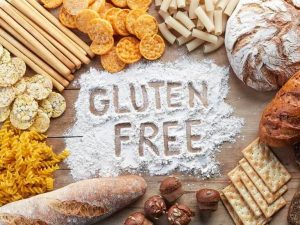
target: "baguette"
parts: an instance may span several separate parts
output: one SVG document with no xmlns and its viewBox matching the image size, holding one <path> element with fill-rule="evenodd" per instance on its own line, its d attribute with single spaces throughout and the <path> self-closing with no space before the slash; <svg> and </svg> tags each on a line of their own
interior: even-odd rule
<svg viewBox="0 0 300 225">
<path fill-rule="evenodd" d="M 63 188 L 47 193 L 35 196 L 28 199 L 22 200 L 8 204 L 0 208 L 0 225 L 9 225 L 13 224 L 24 225 L 84 225 L 95 223 L 109 216 L 115 212 L 135 201 L 145 193 L 147 185 L 144 179 L 138 176 L 123 176 L 115 178 L 102 178 L 86 180 L 71 184 Z"/>
</svg>

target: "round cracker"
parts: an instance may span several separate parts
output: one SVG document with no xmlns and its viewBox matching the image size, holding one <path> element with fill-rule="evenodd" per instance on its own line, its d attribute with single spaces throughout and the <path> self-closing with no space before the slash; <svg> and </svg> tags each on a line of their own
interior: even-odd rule
<svg viewBox="0 0 300 225">
<path fill-rule="evenodd" d="M 53 113 L 53 109 L 51 104 L 47 99 L 43 99 L 45 100 L 40 101 L 39 105 L 39 109 L 45 112 L 49 118 L 51 118 Z"/>
<path fill-rule="evenodd" d="M 152 0 L 127 0 L 127 4 L 130 9 L 140 9 L 147 10 L 151 4 L 152 2 Z"/>
<path fill-rule="evenodd" d="M 3 87 L 1 88 L 0 89 L 0 107 L 3 108 L 1 107 L 6 107 L 10 105 L 14 100 L 16 95 L 15 96 L 15 92 L 13 88 L 11 87 Z"/>
<path fill-rule="evenodd" d="M 27 85 L 26 81 L 24 80 L 26 79 L 21 78 L 23 79 L 21 79 L 13 86 L 16 96 L 23 94 L 25 92 Z"/>
<path fill-rule="evenodd" d="M 95 19 L 93 19 L 90 23 L 90 25 L 88 29 L 88 34 L 91 40 L 93 40 L 98 36 L 112 36 L 113 34 L 113 30 L 112 26 L 107 20 L 99 18 Z"/>
<path fill-rule="evenodd" d="M 89 0 L 63 0 L 63 5 L 67 12 L 71 15 L 75 16 L 82 10 L 88 8 L 89 4 Z"/>
<path fill-rule="evenodd" d="M 140 48 L 140 51 L 143 57 L 149 60 L 155 60 L 161 57 L 163 54 L 165 50 L 165 43 L 163 39 L 160 35 L 154 34 L 156 35 L 150 36 L 146 36 L 141 40 L 139 48 Z"/>
<path fill-rule="evenodd" d="M 120 11 L 119 11 L 113 19 L 113 27 L 117 34 L 124 36 L 128 36 L 129 34 L 129 33 L 126 27 L 126 18 L 130 11 L 129 9 L 124 9 Z"/>
<path fill-rule="evenodd" d="M 25 74 L 26 72 L 26 64 L 23 59 L 17 57 L 13 57 L 11 60 L 11 62 L 14 66 L 15 67 L 15 71 L 17 74 L 20 80 Z"/>
<path fill-rule="evenodd" d="M 64 0 L 40 0 L 44 7 L 46 8 L 53 9 L 58 7 L 62 5 L 63 1 Z"/>
<path fill-rule="evenodd" d="M 0 64 L 0 87 L 8 87 L 14 85 L 19 79 L 20 78 L 18 73 L 16 71 L 15 66 L 11 63 L 3 63 L 5 64 Z"/>
<path fill-rule="evenodd" d="M 34 121 L 32 125 L 32 126 L 28 129 L 37 131 L 39 133 L 44 133 L 49 129 L 50 125 L 50 119 L 47 115 L 46 113 L 41 110 L 38 110 L 37 116 L 36 116 Z"/>
<path fill-rule="evenodd" d="M 123 63 L 131 64 L 136 62 L 140 60 L 142 56 L 139 50 L 139 43 L 140 41 L 134 37 L 123 37 L 118 43 L 116 48 L 116 52 L 121 61 L 125 62 Z"/>
<path fill-rule="evenodd" d="M 123 8 L 127 6 L 127 0 L 111 0 L 111 1 L 114 5 L 118 7 Z"/>
<path fill-rule="evenodd" d="M 39 74 L 29 78 L 27 81 L 27 91 L 26 89 L 27 94 L 37 100 L 41 100 L 45 99 L 49 96 L 52 91 L 53 87 L 52 82 L 50 78 L 46 76 Z"/>
<path fill-rule="evenodd" d="M 4 48 L 0 43 L 0 60 L 1 58 L 4 53 Z"/>
<path fill-rule="evenodd" d="M 146 14 L 147 13 L 143 10 L 139 9 L 134 9 L 136 10 L 131 10 L 127 16 L 126 19 L 125 23 L 126 27 L 126 28 L 128 31 L 130 33 L 134 35 L 135 35 L 134 29 L 134 25 L 137 19 L 142 15 Z"/>
<path fill-rule="evenodd" d="M 96 11 L 98 13 L 99 13 L 103 10 L 105 9 L 106 1 L 107 0 L 97 0 L 95 1 L 90 6 L 89 4 L 89 9 Z"/>
<path fill-rule="evenodd" d="M 77 29 L 84 33 L 87 33 L 88 31 L 88 27 L 91 20 L 98 18 L 100 18 L 99 14 L 95 11 L 90 9 L 83 9 L 77 14 L 76 19 L 76 23 Z"/>
<path fill-rule="evenodd" d="M 52 118 L 56 118 L 62 115 L 64 112 L 66 108 L 66 103 L 65 99 L 61 94 L 54 92 L 52 92 L 47 99 L 49 101 L 52 106 L 53 110 L 52 114 Z"/>
<path fill-rule="evenodd" d="M 0 64 L 2 64 L 9 63 L 11 60 L 11 56 L 9 51 L 4 48 L 3 50 L 3 54 L 1 56 L 0 60 Z"/>
<path fill-rule="evenodd" d="M 65 26 L 69 28 L 74 29 L 76 28 L 76 16 L 74 16 L 68 13 L 64 7 L 63 6 L 60 10 L 59 15 L 59 19 L 61 23 Z"/>
<path fill-rule="evenodd" d="M 108 10 L 112 8 L 114 8 L 114 6 L 110 3 L 105 3 L 104 8 L 99 11 L 98 12 L 101 18 L 105 18 L 105 15 Z"/>
<path fill-rule="evenodd" d="M 9 116 L 10 114 L 10 108 L 9 106 L 7 107 L 0 107 L 0 122 L 4 122 Z"/>
<path fill-rule="evenodd" d="M 10 116 L 10 120 L 13 126 L 19 129 L 23 130 L 27 129 L 33 124 L 35 116 L 37 115 L 38 109 L 38 104 L 31 96 L 24 94 L 17 97 L 13 104 Z"/>
<path fill-rule="evenodd" d="M 119 12 L 123 10 L 122 9 L 113 7 L 114 8 L 112 8 L 108 10 L 107 11 L 105 14 L 105 19 L 113 26 L 113 23 L 114 19 Z M 117 34 L 116 29 L 115 31 L 114 26 L 113 28 L 114 34 Z"/>
<path fill-rule="evenodd" d="M 101 64 L 105 70 L 111 73 L 115 73 L 120 71 L 124 69 L 126 65 L 126 63 L 125 63 L 119 59 L 118 55 L 117 57 L 116 49 L 114 46 L 109 52 L 101 56 L 100 60 Z"/>
<path fill-rule="evenodd" d="M 94 39 L 90 47 L 91 51 L 97 55 L 101 55 L 105 54 L 109 51 L 111 50 L 114 45 L 114 40 L 113 36 L 108 36 L 100 35 L 96 38 Z"/>
<path fill-rule="evenodd" d="M 141 40 L 144 36 L 149 35 L 151 36 L 158 33 L 158 25 L 156 20 L 154 17 L 147 14 L 143 15 L 142 15 L 139 17 L 134 25 L 134 31 L 136 36 Z"/>
</svg>

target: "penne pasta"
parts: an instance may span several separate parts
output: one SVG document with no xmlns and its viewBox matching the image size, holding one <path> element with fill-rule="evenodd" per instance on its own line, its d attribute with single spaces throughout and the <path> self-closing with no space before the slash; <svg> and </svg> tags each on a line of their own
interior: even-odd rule
<svg viewBox="0 0 300 225">
<path fill-rule="evenodd" d="M 229 16 L 231 16 L 231 15 L 239 2 L 239 0 L 230 0 L 227 5 L 224 11 L 224 15 L 225 14 Z"/>
<path fill-rule="evenodd" d="M 195 13 L 204 26 L 208 32 L 210 32 L 214 31 L 215 28 L 214 25 L 206 13 L 202 8 L 200 5 L 195 11 Z"/>
<path fill-rule="evenodd" d="M 215 44 L 217 44 L 218 40 L 218 37 L 214 35 L 201 31 L 197 29 L 193 29 L 192 34 L 192 36 L 208 42 Z"/>
<path fill-rule="evenodd" d="M 164 12 L 168 12 L 168 10 L 172 0 L 163 0 L 160 7 L 160 10 Z"/>
<path fill-rule="evenodd" d="M 206 12 L 213 12 L 215 7 L 214 6 L 213 0 L 205 0 L 205 8 Z"/>
<path fill-rule="evenodd" d="M 174 44 L 175 40 L 176 40 L 176 36 L 171 33 L 167 27 L 168 26 L 164 23 L 162 23 L 158 25 L 159 29 L 161 33 L 164 37 L 170 44 Z"/>
<path fill-rule="evenodd" d="M 191 35 L 191 31 L 190 31 L 184 26 L 176 20 L 170 16 L 165 19 L 165 23 L 175 30 L 179 33 L 185 37 L 189 37 Z"/>
<path fill-rule="evenodd" d="M 204 45 L 203 52 L 207 54 L 208 53 L 210 53 L 220 48 L 224 43 L 224 38 L 222 37 L 218 37 L 218 39 L 217 43 L 213 44 L 211 43 L 207 43 Z"/>
<path fill-rule="evenodd" d="M 218 10 L 214 11 L 214 21 L 215 29 L 214 34 L 218 36 L 222 34 L 223 32 L 223 14 L 222 10 Z"/>
<path fill-rule="evenodd" d="M 200 39 L 195 38 L 195 39 L 186 44 L 186 46 L 189 52 L 190 52 L 196 49 L 202 45 L 205 41 L 204 41 Z"/>
<path fill-rule="evenodd" d="M 195 38 L 191 36 L 187 38 L 183 36 L 181 36 L 177 38 L 176 41 L 179 46 L 180 46 L 187 43 L 188 42 L 194 39 Z"/>
<path fill-rule="evenodd" d="M 189 18 L 192 19 L 196 19 L 197 17 L 195 13 L 196 8 L 199 6 L 199 0 L 191 0 L 191 2 L 189 8 Z"/>
<path fill-rule="evenodd" d="M 170 10 L 177 10 L 177 0 L 172 0 L 169 7 Z"/>
<path fill-rule="evenodd" d="M 180 8 L 185 8 L 186 6 L 186 1 L 184 0 L 177 0 L 177 7 Z"/>
<path fill-rule="evenodd" d="M 188 30 L 193 30 L 191 29 L 195 28 L 195 25 L 191 19 L 184 13 L 180 11 L 178 11 L 175 15 L 175 19 L 176 19 L 184 25 Z"/>
<path fill-rule="evenodd" d="M 162 0 L 155 0 L 155 7 L 160 7 L 162 3 Z"/>
<path fill-rule="evenodd" d="M 230 0 L 220 0 L 216 6 L 216 9 L 220 10 L 224 10 L 226 7 L 229 1 Z"/>
</svg>

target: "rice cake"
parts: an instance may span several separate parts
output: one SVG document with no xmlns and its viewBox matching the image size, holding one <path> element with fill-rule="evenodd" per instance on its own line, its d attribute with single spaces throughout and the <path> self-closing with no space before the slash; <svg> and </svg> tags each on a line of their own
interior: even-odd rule
<svg viewBox="0 0 300 225">
<path fill-rule="evenodd" d="M 0 106 L 1 108 L 6 107 L 7 107 L 14 101 L 15 97 L 15 92 L 13 88 L 14 87 L 0 87 Z"/>
<path fill-rule="evenodd" d="M 2 55 L 1 53 L 0 64 L 5 64 L 10 62 L 11 60 L 11 56 L 9 51 L 4 48 L 3 51 Z"/>
<path fill-rule="evenodd" d="M 88 32 L 87 32 L 91 40 L 94 40 L 98 36 L 105 37 L 109 36 L 113 36 L 114 31 L 113 30 L 112 26 L 109 22 L 109 21 L 99 18 L 95 19 L 93 19 L 90 23 L 88 28 Z"/>
<path fill-rule="evenodd" d="M 13 65 L 15 69 L 15 72 L 18 76 L 19 77 L 18 80 L 22 78 L 25 75 L 26 71 L 26 64 L 23 59 L 17 57 L 13 57 L 11 60 L 11 62 Z"/>
<path fill-rule="evenodd" d="M 147 10 L 151 4 L 152 2 L 152 0 L 127 0 L 128 7 L 131 9 L 140 9 Z"/>
<path fill-rule="evenodd" d="M 38 100 L 42 100 L 47 98 L 52 91 L 53 87 L 53 85 L 51 79 L 46 76 L 39 74 L 29 78 L 27 81 L 27 93 L 35 99 Z"/>
<path fill-rule="evenodd" d="M 144 38 L 143 37 L 147 36 L 151 36 L 158 33 L 158 25 L 156 20 L 153 16 L 146 14 L 144 15 L 142 15 L 139 17 L 134 25 L 134 30 L 135 34 L 140 40 Z"/>
<path fill-rule="evenodd" d="M 141 41 L 139 46 L 140 52 L 144 58 L 148 59 L 149 60 L 156 60 L 162 56 L 165 50 L 165 43 L 163 39 L 160 35 L 154 34 L 156 35 L 149 36 L 145 36 Z"/>
<path fill-rule="evenodd" d="M 280 190 L 275 193 L 272 193 L 263 181 L 251 166 L 245 158 L 241 160 L 240 160 L 239 164 L 240 164 L 244 171 L 248 176 L 251 180 L 262 195 L 267 202 L 268 204 L 272 204 L 272 203 L 283 195 L 287 190 L 288 189 L 286 185 L 283 186 Z"/>
<path fill-rule="evenodd" d="M 38 132 L 39 133 L 44 133 L 49 129 L 50 125 L 50 119 L 46 113 L 41 110 L 38 110 L 37 116 L 35 118 L 34 122 L 30 128 L 28 129 L 33 130 L 34 130 Z"/>
<path fill-rule="evenodd" d="M 21 78 L 23 79 L 21 79 L 13 86 L 16 96 L 20 95 L 24 93 L 27 87 L 27 83 L 26 83 L 25 79 Z"/>
<path fill-rule="evenodd" d="M 135 9 L 137 10 L 131 10 L 127 16 L 126 18 L 125 25 L 126 23 L 126 28 L 128 31 L 130 33 L 134 35 L 135 35 L 134 29 L 134 25 L 137 19 L 142 15 L 146 14 L 146 12 L 145 11 L 140 9 Z"/>
<path fill-rule="evenodd" d="M 45 99 L 39 102 L 39 109 L 46 113 L 49 118 L 51 118 L 53 113 L 53 108 L 50 102 L 46 99 Z"/>
<path fill-rule="evenodd" d="M 261 216 L 259 217 L 255 217 L 255 216 L 247 204 L 243 199 L 242 197 L 233 185 L 232 184 L 222 190 L 224 191 L 222 191 L 228 201 L 244 225 L 263 225 L 267 223 L 268 222 L 265 217 Z"/>
<path fill-rule="evenodd" d="M 241 174 L 241 167 L 239 166 L 235 168 L 235 169 L 228 173 L 228 175 L 233 184 L 250 208 L 256 217 L 258 217 L 262 215 L 262 213 L 259 207 L 256 203 L 251 195 L 241 180 L 240 176 Z"/>
<path fill-rule="evenodd" d="M 128 36 L 129 34 L 129 33 L 126 27 L 126 18 L 130 11 L 129 9 L 123 9 L 117 13 L 113 19 L 113 24 L 112 22 L 113 27 L 117 34 L 121 35 L 122 36 Z"/>
<path fill-rule="evenodd" d="M 279 161 L 269 147 L 263 143 L 261 143 L 259 139 L 257 139 L 241 152 L 248 161 L 261 178 L 271 191 L 273 193 L 277 192 L 277 191 L 291 179 L 291 176 L 283 165 Z"/>
<path fill-rule="evenodd" d="M 117 57 L 116 49 L 114 46 L 109 52 L 103 55 L 101 55 L 101 59 L 100 59 L 102 67 L 107 71 L 111 73 L 114 73 L 119 72 L 125 68 L 126 64 L 127 63 L 125 63 L 119 59 L 118 55 Z"/>
<path fill-rule="evenodd" d="M 116 49 L 117 54 L 121 61 L 122 61 L 125 63 L 130 64 L 134 63 L 138 61 L 142 58 L 139 48 L 140 41 L 134 37 L 123 37 L 118 43 Z"/>
<path fill-rule="evenodd" d="M 4 122 L 9 116 L 10 114 L 10 108 L 9 106 L 7 107 L 0 107 L 0 122 Z"/>
<path fill-rule="evenodd" d="M 98 35 L 93 41 L 90 47 L 91 51 L 95 54 L 97 55 L 101 55 L 105 54 L 111 50 L 114 46 L 114 40 L 113 36 Z"/>
<path fill-rule="evenodd" d="M 50 103 L 53 109 L 52 116 L 52 118 L 56 118 L 62 115 L 64 112 L 66 108 L 66 102 L 64 98 L 61 94 L 54 92 L 52 92 L 47 99 Z"/>
<path fill-rule="evenodd" d="M 4 48 L 0 43 L 0 58 L 1 60 L 3 53 L 4 55 Z"/>
<path fill-rule="evenodd" d="M 222 192 L 220 195 L 220 196 L 223 204 L 226 209 L 230 215 L 232 219 L 236 225 L 243 225 L 242 221 L 240 219 L 237 214 L 236 214 L 234 210 Z"/>
<path fill-rule="evenodd" d="M 286 205 L 286 202 L 283 197 L 278 198 L 278 199 L 271 204 L 269 205 L 264 198 L 257 188 L 255 186 L 246 173 L 242 170 L 240 170 L 239 173 L 240 178 L 247 189 L 250 193 L 253 198 L 254 199 L 266 218 L 270 218 L 271 217 L 282 208 Z"/>
</svg>

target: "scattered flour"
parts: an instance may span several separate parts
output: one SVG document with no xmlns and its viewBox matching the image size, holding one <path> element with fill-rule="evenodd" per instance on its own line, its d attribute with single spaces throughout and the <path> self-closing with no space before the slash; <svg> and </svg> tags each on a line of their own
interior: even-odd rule
<svg viewBox="0 0 300 225">
<path fill-rule="evenodd" d="M 228 93 L 228 68 L 222 68 L 209 61 L 195 61 L 189 58 L 181 58 L 175 62 L 169 63 L 156 62 L 152 63 L 139 63 L 122 72 L 114 75 L 93 69 L 82 75 L 79 81 L 81 88 L 76 105 L 76 123 L 65 135 L 70 136 L 81 136 L 80 142 L 77 138 L 66 138 L 66 146 L 72 152 L 67 161 L 74 179 L 77 180 L 100 176 L 116 176 L 122 173 L 147 173 L 151 175 L 166 175 L 175 171 L 206 178 L 219 174 L 219 164 L 214 156 L 223 142 L 234 142 L 236 136 L 243 125 L 244 120 L 233 116 L 233 108 L 224 101 Z M 142 144 L 143 156 L 139 155 L 141 123 L 153 123 L 157 129 L 157 133 L 149 126 L 145 128 L 144 134 L 156 147 L 156 152 L 147 144 Z M 120 136 L 128 136 L 128 140 L 121 140 L 120 155 L 116 157 L 115 148 L 115 125 L 121 123 L 130 123 L 130 127 L 121 129 Z M 137 107 L 143 105 L 142 85 L 145 85 L 148 98 L 148 106 L 139 112 L 133 107 L 130 95 L 130 83 L 135 89 Z M 192 135 L 201 135 L 193 139 L 192 146 L 202 151 L 192 153 L 187 146 L 187 124 L 188 120 L 198 120 L 202 122 L 190 128 Z M 191 106 L 189 101 L 190 97 L 188 86 L 191 82 L 204 98 L 193 98 L 194 107 Z M 161 108 L 157 108 L 156 92 L 154 88 L 149 87 L 149 82 L 165 81 L 159 89 Z M 166 122 L 176 122 L 168 130 L 168 136 L 175 136 L 166 144 L 163 125 Z M 172 89 L 172 100 L 168 101 L 167 83 L 179 82 L 181 85 Z M 118 87 L 119 110 L 128 110 L 131 112 L 117 113 L 114 99 L 116 97 L 113 85 Z M 90 99 L 95 89 L 105 89 L 107 93 L 93 95 L 94 109 L 91 110 Z M 101 115 L 100 111 L 105 111 L 104 100 L 108 103 L 105 114 Z M 170 104 L 177 105 L 177 107 L 170 108 Z"/>
</svg>

